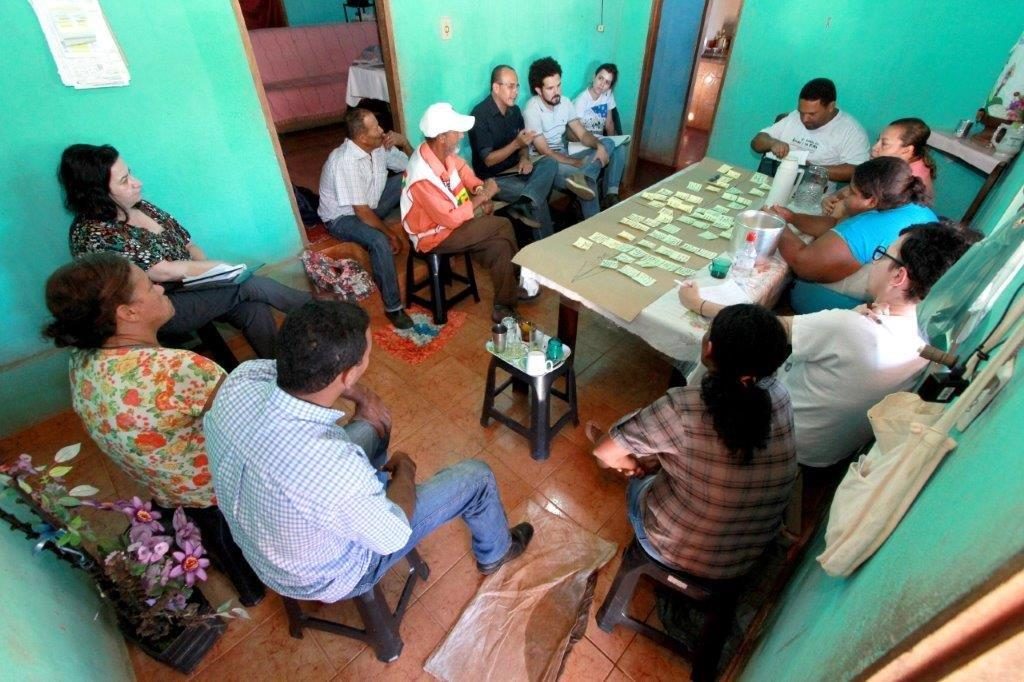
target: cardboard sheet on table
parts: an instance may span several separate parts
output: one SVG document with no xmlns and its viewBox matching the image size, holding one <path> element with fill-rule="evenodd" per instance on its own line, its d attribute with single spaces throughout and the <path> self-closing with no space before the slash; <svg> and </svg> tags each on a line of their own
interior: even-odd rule
<svg viewBox="0 0 1024 682">
<path fill-rule="evenodd" d="M 657 280 L 650 286 L 641 286 L 617 271 L 599 267 L 601 260 L 614 257 L 617 253 L 599 244 L 585 251 L 571 246 L 580 237 L 588 238 L 597 231 L 613 238 L 624 228 L 619 219 L 634 213 L 654 218 L 659 211 L 643 204 L 638 194 L 601 213 L 543 240 L 534 243 L 519 251 L 513 261 L 530 270 L 628 322 L 634 320 L 641 311 L 675 286 L 674 281 L 680 275 L 653 268 L 643 270 Z M 685 191 L 689 182 L 705 183 L 716 174 L 723 161 L 708 157 L 645 190 L 655 192 L 661 188 L 677 191 Z M 698 236 L 703 230 L 676 221 L 681 231 L 675 236 L 688 243 L 702 243 Z M 733 185 L 745 189 L 751 186 L 749 169 L 735 168 L 743 174 Z M 709 263 L 707 259 L 693 254 L 687 267 L 699 269 Z M 626 228 L 640 237 L 642 232 Z"/>
</svg>

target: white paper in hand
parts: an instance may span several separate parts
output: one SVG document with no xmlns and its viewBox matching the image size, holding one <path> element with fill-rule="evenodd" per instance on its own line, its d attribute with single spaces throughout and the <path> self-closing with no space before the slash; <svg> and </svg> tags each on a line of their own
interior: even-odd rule
<svg viewBox="0 0 1024 682">
<path fill-rule="evenodd" d="M 700 293 L 702 298 L 713 303 L 725 306 L 752 302 L 745 291 L 734 281 L 730 278 L 713 285 L 701 284 Z"/>
</svg>

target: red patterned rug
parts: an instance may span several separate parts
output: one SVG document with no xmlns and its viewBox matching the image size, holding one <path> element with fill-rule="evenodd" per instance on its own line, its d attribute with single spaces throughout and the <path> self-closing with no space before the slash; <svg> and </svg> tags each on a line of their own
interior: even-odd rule
<svg viewBox="0 0 1024 682">
<path fill-rule="evenodd" d="M 420 307 L 415 307 L 407 310 L 414 323 L 414 328 L 407 330 L 397 330 L 390 325 L 380 328 L 373 332 L 374 346 L 382 349 L 409 364 L 416 365 L 433 355 L 446 345 L 455 335 L 467 318 L 467 312 L 449 311 L 447 324 L 435 326 L 431 313 Z"/>
</svg>

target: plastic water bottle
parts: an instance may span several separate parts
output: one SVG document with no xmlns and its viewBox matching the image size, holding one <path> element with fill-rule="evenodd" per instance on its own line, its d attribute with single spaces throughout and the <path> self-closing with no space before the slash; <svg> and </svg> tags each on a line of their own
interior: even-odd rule
<svg viewBox="0 0 1024 682">
<path fill-rule="evenodd" d="M 747 281 L 753 272 L 757 257 L 756 240 L 756 235 L 753 231 L 749 231 L 746 235 L 744 245 L 736 254 L 734 258 L 731 271 L 734 280 L 739 283 L 743 283 Z"/>
</svg>

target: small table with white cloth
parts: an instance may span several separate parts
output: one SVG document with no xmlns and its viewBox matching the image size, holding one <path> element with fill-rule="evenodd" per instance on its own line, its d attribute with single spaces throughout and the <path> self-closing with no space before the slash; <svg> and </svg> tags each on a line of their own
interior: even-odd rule
<svg viewBox="0 0 1024 682">
<path fill-rule="evenodd" d="M 357 106 L 362 98 L 367 98 L 390 102 L 386 74 L 383 64 L 376 66 L 351 64 L 348 73 L 346 96 L 346 104 L 351 107 Z"/>
<path fill-rule="evenodd" d="M 592 218 L 520 250 L 514 259 L 524 275 L 561 294 L 557 337 L 575 347 L 579 305 L 583 305 L 644 340 L 655 349 L 672 359 L 685 372 L 699 363 L 701 340 L 708 327 L 708 321 L 683 307 L 679 301 L 677 280 L 694 277 L 709 284 L 722 282 L 708 279 L 708 264 L 716 254 L 730 251 L 731 218 L 744 210 L 761 208 L 770 180 L 744 170 L 707 157 Z M 772 307 L 788 284 L 790 268 L 777 254 L 759 267 L 742 287 L 751 301 Z M 724 187 L 714 190 L 716 178 Z M 620 265 L 610 268 L 612 259 Z"/>
</svg>

